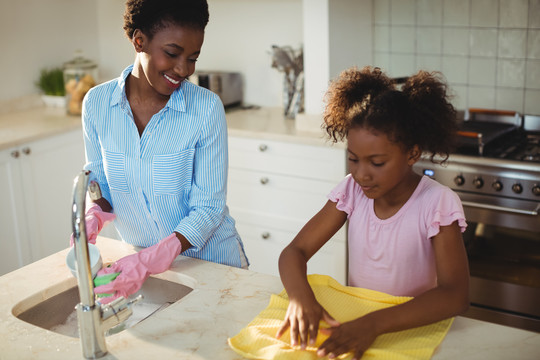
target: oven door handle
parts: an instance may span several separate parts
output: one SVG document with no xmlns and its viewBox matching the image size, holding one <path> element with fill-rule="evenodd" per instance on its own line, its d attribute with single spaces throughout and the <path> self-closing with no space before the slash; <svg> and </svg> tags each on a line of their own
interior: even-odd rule
<svg viewBox="0 0 540 360">
<path fill-rule="evenodd" d="M 498 211 L 502 211 L 519 214 L 529 215 L 533 216 L 537 216 L 540 206 L 539 204 L 534 210 L 526 210 L 509 207 L 494 205 L 490 204 L 480 203 L 469 201 L 462 201 L 462 205 L 472 207 L 478 208 Z"/>
</svg>

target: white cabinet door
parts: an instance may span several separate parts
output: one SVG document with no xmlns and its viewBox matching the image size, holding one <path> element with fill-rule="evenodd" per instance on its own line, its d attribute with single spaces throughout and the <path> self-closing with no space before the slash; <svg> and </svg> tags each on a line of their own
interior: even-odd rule
<svg viewBox="0 0 540 360">
<path fill-rule="evenodd" d="M 334 147 L 317 146 L 262 139 L 252 139 L 232 136 L 229 140 L 229 156 L 228 203 L 231 214 L 236 221 L 238 231 L 244 243 L 251 270 L 279 276 L 278 259 L 284 247 L 288 245 L 301 229 L 327 202 L 327 195 L 345 175 L 345 150 Z M 342 284 L 346 284 L 347 265 L 346 232 L 344 226 L 308 263 L 308 273 L 317 273 L 330 275 Z"/>
<path fill-rule="evenodd" d="M 69 239 L 71 232 L 71 210 L 73 181 L 84 165 L 84 150 L 82 130 L 76 130 L 63 134 L 50 137 L 0 152 L 0 191 L 1 197 L 0 216 L 0 240 L 1 254 L 0 275 L 59 251 L 69 246 Z"/>
<path fill-rule="evenodd" d="M 0 152 L 0 275 L 14 270 L 30 262 L 31 259 L 27 242 L 27 227 L 21 226 L 26 218 L 24 208 L 22 183 L 20 180 L 20 153 L 18 149 L 7 149 Z"/>
<path fill-rule="evenodd" d="M 272 275 L 279 276 L 278 262 L 281 252 L 292 240 L 298 233 L 294 232 L 283 231 L 282 229 L 245 223 L 239 221 L 237 224 L 237 229 L 244 243 L 246 254 L 250 262 L 249 270 L 265 273 Z M 342 284 L 346 285 L 347 261 L 347 247 L 346 242 L 337 240 L 333 238 L 322 247 L 308 262 L 308 274 L 322 274 L 329 275 Z"/>
<path fill-rule="evenodd" d="M 21 164 L 21 174 L 24 191 L 24 199 L 27 210 L 30 242 L 33 262 L 37 260 L 57 252 L 69 246 L 69 239 L 72 231 L 71 218 L 73 180 L 82 170 L 85 162 L 83 137 L 81 129 L 31 143 L 22 147 L 23 157 Z"/>
</svg>

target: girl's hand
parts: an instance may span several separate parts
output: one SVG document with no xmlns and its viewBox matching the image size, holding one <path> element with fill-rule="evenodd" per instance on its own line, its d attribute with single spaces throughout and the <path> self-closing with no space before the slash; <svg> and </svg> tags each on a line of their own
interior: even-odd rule
<svg viewBox="0 0 540 360">
<path fill-rule="evenodd" d="M 329 338 L 318 348 L 317 355 L 320 357 L 328 356 L 329 360 L 351 351 L 353 355 L 353 360 L 359 360 L 363 354 L 371 345 L 375 341 L 377 334 L 371 322 L 367 318 L 363 317 L 346 323 L 321 330 L 321 333 L 329 335 Z"/>
<path fill-rule="evenodd" d="M 299 301 L 291 299 L 288 308 L 285 318 L 276 335 L 279 339 L 290 326 L 291 345 L 295 347 L 298 343 L 298 338 L 300 338 L 300 344 L 302 349 L 306 348 L 308 340 L 311 345 L 315 343 L 319 327 L 319 323 L 321 319 L 325 321 L 332 326 L 339 326 L 340 323 L 333 318 L 319 303 L 315 301 L 303 304 Z"/>
</svg>

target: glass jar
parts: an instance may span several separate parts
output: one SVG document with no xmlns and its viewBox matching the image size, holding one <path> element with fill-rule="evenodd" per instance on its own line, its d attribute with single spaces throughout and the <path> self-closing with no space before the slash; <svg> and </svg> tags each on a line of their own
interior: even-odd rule
<svg viewBox="0 0 540 360">
<path fill-rule="evenodd" d="M 91 60 L 84 58 L 81 51 L 77 51 L 74 58 L 64 64 L 63 68 L 64 82 L 66 91 L 67 103 L 67 113 L 74 115 L 80 115 L 82 111 L 82 100 L 89 89 L 96 85 L 96 82 L 98 74 L 98 67 L 96 63 Z"/>
</svg>

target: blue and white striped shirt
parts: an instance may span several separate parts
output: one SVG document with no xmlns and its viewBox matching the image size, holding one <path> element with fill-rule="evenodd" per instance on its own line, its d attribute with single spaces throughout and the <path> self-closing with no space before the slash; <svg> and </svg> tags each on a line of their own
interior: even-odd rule
<svg viewBox="0 0 540 360">
<path fill-rule="evenodd" d="M 233 266 L 241 267 L 245 258 L 242 243 L 226 204 L 226 195 L 228 168 L 228 149 L 226 119 L 222 103 L 217 95 L 206 89 L 185 81 L 171 96 L 166 106 L 153 116 L 140 137 L 125 92 L 125 80 L 132 70 L 132 65 L 125 69 L 120 77 L 92 88 L 84 98 L 82 115 L 86 155 L 85 169 L 90 170 L 100 186 L 104 197 L 110 202 L 116 215 L 115 226 L 124 241 L 135 246 L 147 247 L 155 244 L 175 231 L 183 234 L 193 246 L 182 254 L 184 255 Z"/>
</svg>

